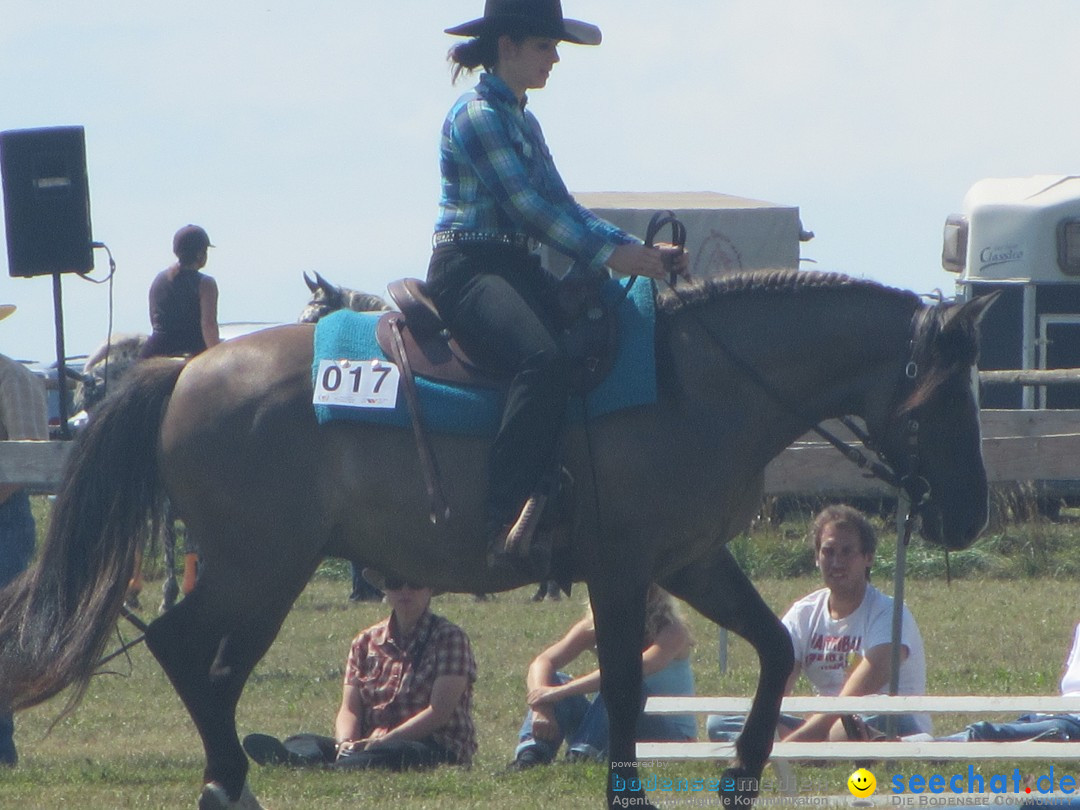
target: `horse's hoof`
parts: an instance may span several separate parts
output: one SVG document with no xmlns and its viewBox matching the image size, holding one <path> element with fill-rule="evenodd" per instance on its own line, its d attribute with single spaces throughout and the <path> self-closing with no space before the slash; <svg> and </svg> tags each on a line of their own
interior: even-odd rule
<svg viewBox="0 0 1080 810">
<path fill-rule="evenodd" d="M 247 783 L 244 784 L 240 797 L 235 802 L 229 799 L 224 788 L 219 783 L 207 783 L 204 787 L 199 799 L 198 810 L 265 810 L 251 791 Z"/>
</svg>

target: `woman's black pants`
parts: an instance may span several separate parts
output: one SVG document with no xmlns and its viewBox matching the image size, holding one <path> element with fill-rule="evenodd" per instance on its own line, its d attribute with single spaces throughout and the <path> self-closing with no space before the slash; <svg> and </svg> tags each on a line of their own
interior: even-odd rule
<svg viewBox="0 0 1080 810">
<path fill-rule="evenodd" d="M 501 245 L 447 245 L 436 246 L 429 266 L 428 285 L 437 306 L 451 333 L 469 354 L 484 365 L 513 374 L 500 424 L 489 455 L 488 519 L 498 523 L 513 522 L 523 502 L 554 463 L 556 445 L 566 413 L 568 394 L 568 364 L 557 338 L 560 329 L 555 280 L 541 266 L 538 258 L 525 250 Z"/>
</svg>

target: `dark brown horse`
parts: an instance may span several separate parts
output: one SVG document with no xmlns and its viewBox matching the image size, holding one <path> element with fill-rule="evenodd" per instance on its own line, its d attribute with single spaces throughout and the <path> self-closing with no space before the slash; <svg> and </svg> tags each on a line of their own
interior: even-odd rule
<svg viewBox="0 0 1080 810">
<path fill-rule="evenodd" d="M 487 569 L 481 537 L 486 440 L 457 436 L 432 437 L 453 517 L 442 527 L 433 527 L 410 431 L 351 423 L 318 425 L 312 411 L 312 327 L 292 324 L 229 341 L 185 363 L 146 363 L 103 405 L 75 447 L 38 565 L 0 597 L 0 705 L 32 707 L 71 685 L 79 698 L 118 616 L 136 550 L 145 539 L 147 519 L 164 493 L 201 540 L 204 566 L 193 594 L 152 623 L 146 640 L 187 707 L 205 744 L 206 765 L 201 807 L 259 807 L 246 782 L 248 764 L 236 737 L 235 708 L 252 669 L 270 646 L 293 603 L 324 556 L 345 557 L 453 592 L 490 592 L 525 584 Z M 985 524 L 988 498 L 973 385 L 978 322 L 987 301 L 926 305 L 915 295 L 840 276 L 778 271 L 710 280 L 660 295 L 656 337 L 660 395 L 657 405 L 626 410 L 569 430 L 566 463 L 578 483 L 572 555 L 575 578 L 587 582 L 596 620 L 603 690 L 610 709 L 612 773 L 631 780 L 639 702 L 645 589 L 653 579 L 716 622 L 745 637 L 758 652 L 761 670 L 755 701 L 729 775 L 758 777 L 769 754 L 783 690 L 794 660 L 788 635 L 724 547 L 759 508 L 765 464 L 818 420 L 850 413 L 862 417 L 876 445 L 902 475 L 924 478 L 930 492 L 921 510 L 924 536 L 950 549 L 970 545 Z"/>
</svg>

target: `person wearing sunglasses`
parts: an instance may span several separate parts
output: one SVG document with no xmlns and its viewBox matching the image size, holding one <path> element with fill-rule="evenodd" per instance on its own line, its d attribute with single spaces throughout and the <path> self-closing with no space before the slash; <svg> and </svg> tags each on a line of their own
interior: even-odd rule
<svg viewBox="0 0 1080 810">
<path fill-rule="evenodd" d="M 460 627 L 430 611 L 433 589 L 370 569 L 363 569 L 364 579 L 383 592 L 392 609 L 390 617 L 360 632 L 351 645 L 346 667 L 342 698 L 334 724 L 334 737 L 302 733 L 281 740 L 266 734 L 249 734 L 243 741 L 244 749 L 257 764 L 319 765 L 336 768 L 402 770 L 434 767 L 441 764 L 470 766 L 477 747 L 472 711 L 472 697 L 477 669 L 468 636 Z"/>
</svg>

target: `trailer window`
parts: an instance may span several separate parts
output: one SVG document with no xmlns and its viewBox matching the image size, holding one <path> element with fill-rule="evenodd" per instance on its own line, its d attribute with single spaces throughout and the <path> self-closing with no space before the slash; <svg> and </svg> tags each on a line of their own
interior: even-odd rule
<svg viewBox="0 0 1080 810">
<path fill-rule="evenodd" d="M 945 270 L 952 272 L 961 272 L 965 269 L 966 263 L 968 232 L 968 221 L 963 215 L 953 214 L 948 217 L 944 226 L 942 258 L 942 265 Z"/>
<path fill-rule="evenodd" d="M 1058 227 L 1058 259 L 1061 270 L 1068 275 L 1080 275 L 1080 219 L 1068 219 L 1061 222 Z"/>
</svg>

